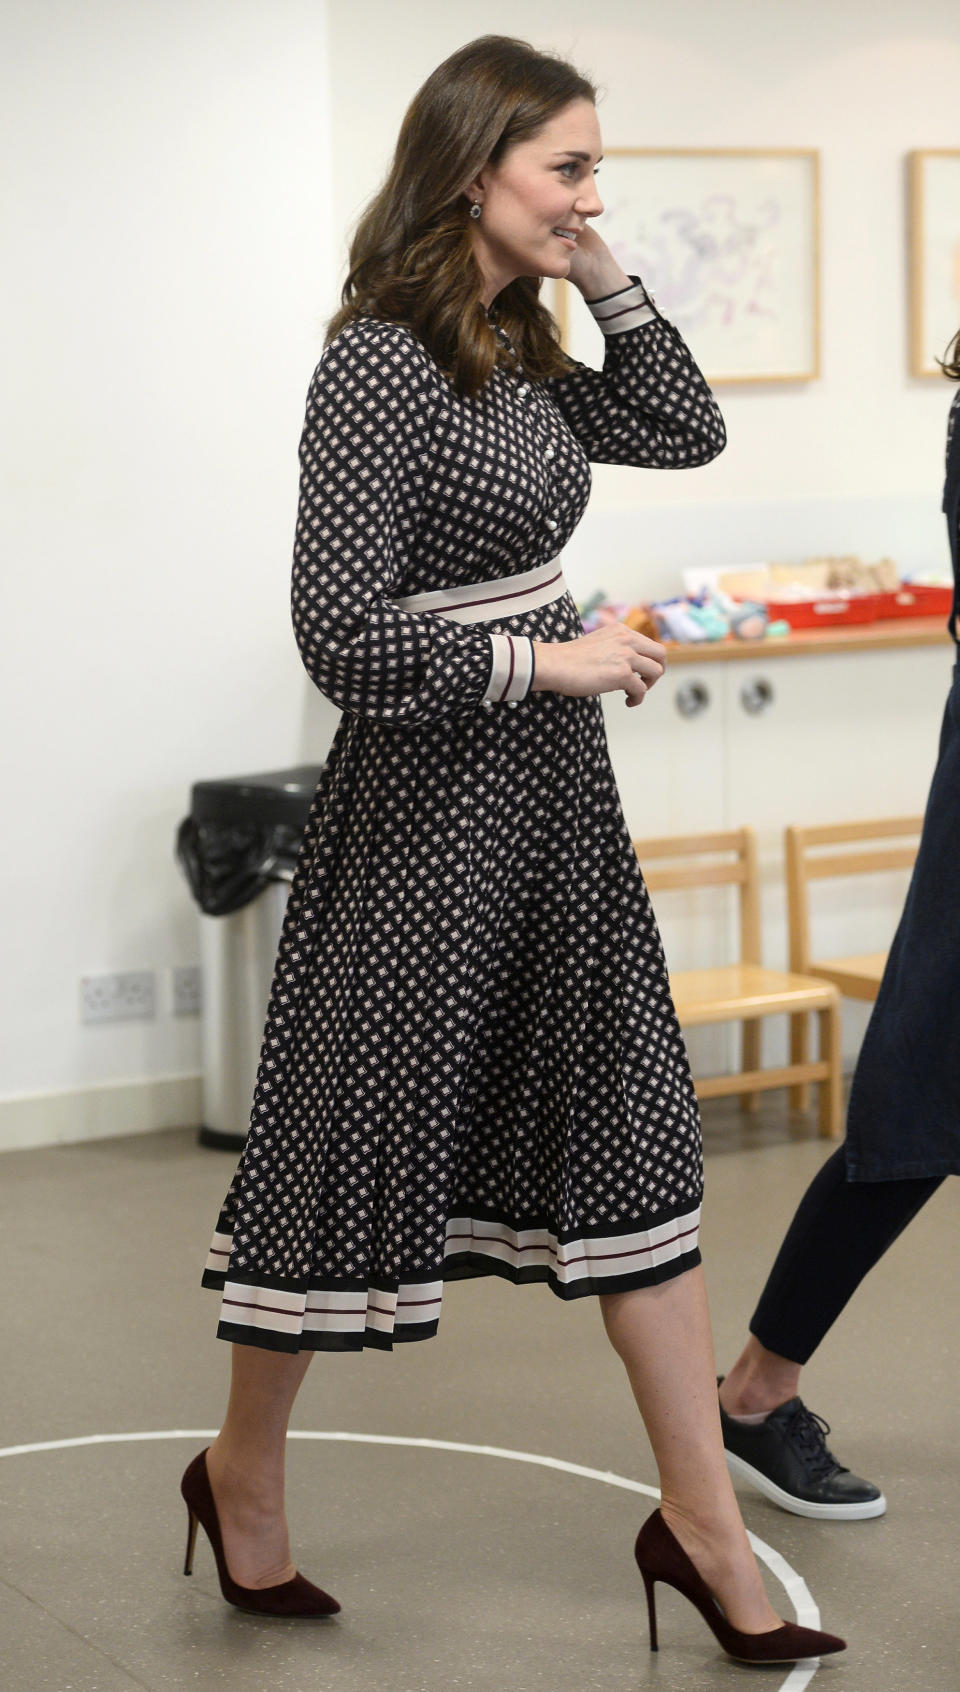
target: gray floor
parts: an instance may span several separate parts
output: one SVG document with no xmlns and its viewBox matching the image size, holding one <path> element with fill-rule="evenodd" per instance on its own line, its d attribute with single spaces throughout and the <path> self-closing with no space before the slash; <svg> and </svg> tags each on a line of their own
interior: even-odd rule
<svg viewBox="0 0 960 1692">
<path fill-rule="evenodd" d="M 232 1688 L 239 1692 L 440 1692 L 462 1688 L 524 1692 L 687 1692 L 740 1685 L 751 1671 L 768 1687 L 799 1689 L 804 1675 L 741 1669 L 722 1658 L 693 1612 L 664 1592 L 659 1656 L 650 1657 L 630 1543 L 649 1501 L 598 1479 L 495 1457 L 413 1447 L 302 1440 L 291 1445 L 291 1518 L 300 1564 L 344 1603 L 336 1624 L 260 1623 L 223 1605 L 205 1541 L 191 1582 L 180 1575 L 185 1523 L 177 1477 L 202 1440 L 176 1431 L 213 1429 L 220 1412 L 228 1351 L 211 1340 L 217 1299 L 197 1289 L 198 1268 L 233 1159 L 197 1147 L 191 1133 L 174 1133 L 4 1156 L 0 1161 L 4 1314 L 0 1447 L 130 1432 L 164 1437 L 3 1456 L 0 1462 L 0 1683 L 11 1692 L 128 1692 L 134 1688 Z M 821 1665 L 811 1684 L 825 1692 L 947 1692 L 956 1682 L 956 1526 L 960 1513 L 957 1449 L 957 1184 L 948 1182 L 866 1284 L 806 1375 L 806 1399 L 834 1421 L 839 1455 L 886 1487 L 891 1510 L 875 1523 L 829 1525 L 797 1520 L 744 1491 L 747 1526 L 805 1578 L 824 1618 L 852 1643 L 846 1658 Z M 318 1358 L 299 1400 L 296 1428 L 478 1444 L 543 1455 L 652 1484 L 652 1459 L 590 1300 L 564 1306 L 541 1287 L 516 1291 L 495 1280 L 450 1287 L 439 1339 L 391 1354 Z M 826 1152 L 809 1125 L 772 1106 L 746 1127 L 726 1104 L 707 1114 L 708 1195 L 705 1249 L 721 1365 L 736 1352 L 752 1300 L 799 1194 Z M 775 1603 L 791 1614 L 782 1589 L 770 1578 Z"/>
</svg>

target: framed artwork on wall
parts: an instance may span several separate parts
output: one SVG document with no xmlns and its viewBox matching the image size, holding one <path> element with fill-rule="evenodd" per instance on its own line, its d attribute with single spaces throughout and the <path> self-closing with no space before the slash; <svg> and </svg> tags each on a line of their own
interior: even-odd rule
<svg viewBox="0 0 960 1692">
<path fill-rule="evenodd" d="M 910 330 L 911 374 L 920 377 L 940 377 L 942 373 L 936 361 L 960 327 L 960 149 L 928 149 L 909 153 L 910 193 Z"/>
<path fill-rule="evenodd" d="M 820 315 L 819 246 L 819 152 L 809 149 L 615 149 L 606 152 L 597 185 L 606 210 L 595 224 L 627 273 L 640 275 L 664 316 L 679 327 L 710 383 L 814 380 L 819 374 Z M 544 298 L 558 317 L 567 351 L 587 363 L 597 363 L 596 329 L 577 291 L 563 282 L 545 285 Z"/>
</svg>

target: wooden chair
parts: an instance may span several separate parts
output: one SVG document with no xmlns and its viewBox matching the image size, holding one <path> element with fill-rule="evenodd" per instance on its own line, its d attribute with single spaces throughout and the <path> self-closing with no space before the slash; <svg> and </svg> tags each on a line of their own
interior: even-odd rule
<svg viewBox="0 0 960 1692">
<path fill-rule="evenodd" d="M 722 833 L 642 839 L 633 842 L 649 891 L 730 885 L 739 888 L 740 958 L 729 966 L 670 973 L 671 990 L 681 1028 L 737 1021 L 742 1024 L 741 1070 L 734 1074 L 694 1079 L 699 1099 L 740 1094 L 746 1108 L 756 1108 L 759 1091 L 819 1082 L 819 1133 L 826 1138 L 841 1137 L 841 1028 L 838 991 L 832 984 L 800 974 L 771 971 L 762 966 L 759 889 L 756 846 L 753 831 L 746 828 Z M 805 1058 L 781 1068 L 761 1068 L 761 1024 L 764 1017 L 785 1013 L 803 1022 L 814 1012 L 819 1022 L 819 1060 Z"/>
<path fill-rule="evenodd" d="M 808 827 L 791 826 L 785 830 L 785 847 L 789 932 L 789 968 L 834 984 L 842 997 L 874 1002 L 886 962 L 887 951 L 829 958 L 813 957 L 810 935 L 809 882 L 913 867 L 923 820 L 922 816 L 907 816 L 860 822 Z M 791 1062 L 805 1062 L 809 1048 L 806 1018 L 794 1018 L 791 1023 Z M 803 1085 L 792 1091 L 791 1102 L 796 1109 L 808 1107 L 808 1089 Z M 903 840 L 916 836 L 907 844 L 872 846 L 867 849 L 849 849 L 862 842 Z M 824 848 L 848 848 L 837 852 Z"/>
</svg>

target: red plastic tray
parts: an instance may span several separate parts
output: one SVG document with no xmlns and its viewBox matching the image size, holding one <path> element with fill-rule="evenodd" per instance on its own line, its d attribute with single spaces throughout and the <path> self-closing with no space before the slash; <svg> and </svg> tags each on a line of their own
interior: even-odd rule
<svg viewBox="0 0 960 1692">
<path fill-rule="evenodd" d="M 847 598 L 829 595 L 810 601 L 765 602 L 770 621 L 785 621 L 793 628 L 806 628 L 853 625 L 874 622 L 881 614 L 877 608 L 879 600 L 886 596 L 865 594 Z"/>
<path fill-rule="evenodd" d="M 848 597 L 827 594 L 810 601 L 766 601 L 766 608 L 771 621 L 785 621 L 791 628 L 806 628 L 857 625 L 888 619 L 948 615 L 952 606 L 953 589 L 949 586 L 905 585 L 895 592 L 856 595 Z"/>
<path fill-rule="evenodd" d="M 926 616 L 948 615 L 952 606 L 953 591 L 951 586 L 915 585 L 905 584 L 898 592 L 876 596 L 880 607 L 876 614 L 881 619 Z"/>
</svg>

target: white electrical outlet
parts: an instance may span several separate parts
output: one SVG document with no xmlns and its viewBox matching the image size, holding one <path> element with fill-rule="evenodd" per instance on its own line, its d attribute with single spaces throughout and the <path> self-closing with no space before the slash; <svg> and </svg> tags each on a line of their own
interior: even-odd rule
<svg viewBox="0 0 960 1692">
<path fill-rule="evenodd" d="M 172 1005 L 173 1015 L 179 1017 L 199 1016 L 202 1011 L 202 974 L 200 965 L 174 967 L 172 971 Z"/>
<path fill-rule="evenodd" d="M 152 1020 L 156 1016 L 155 979 L 152 971 L 130 971 L 110 975 L 81 977 L 80 990 L 81 1021 L 86 1024 L 135 1020 Z"/>
</svg>

